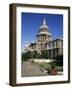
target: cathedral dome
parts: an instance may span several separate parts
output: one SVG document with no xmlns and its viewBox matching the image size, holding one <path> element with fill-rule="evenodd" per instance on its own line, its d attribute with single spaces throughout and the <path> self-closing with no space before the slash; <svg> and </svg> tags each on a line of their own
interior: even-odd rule
<svg viewBox="0 0 72 90">
<path fill-rule="evenodd" d="M 46 22 L 44 18 L 43 20 L 43 24 L 40 26 L 39 31 L 37 35 L 37 41 L 40 42 L 45 42 L 43 43 L 51 41 L 52 40 L 52 36 L 50 32 L 48 31 L 49 29 L 47 25 L 46 26 Z"/>
<path fill-rule="evenodd" d="M 42 25 L 41 24 L 40 29 L 49 29 L 47 25 Z"/>
<path fill-rule="evenodd" d="M 39 35 L 46 35 L 51 36 L 51 33 L 48 32 L 49 28 L 46 24 L 46 21 L 44 17 L 43 22 L 42 26 L 41 24 L 38 34 Z"/>
<path fill-rule="evenodd" d="M 43 23 L 40 27 L 40 29 L 49 29 L 47 25 L 46 26 L 46 22 L 44 18 Z"/>
</svg>

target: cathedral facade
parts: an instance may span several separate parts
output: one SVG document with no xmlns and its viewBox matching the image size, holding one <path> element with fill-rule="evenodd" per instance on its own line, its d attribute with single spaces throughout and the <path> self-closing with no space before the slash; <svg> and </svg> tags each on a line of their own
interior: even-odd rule
<svg viewBox="0 0 72 90">
<path fill-rule="evenodd" d="M 40 27 L 37 35 L 36 36 L 37 40 L 35 41 L 37 42 L 31 43 L 30 44 L 27 48 L 27 50 L 32 51 L 36 50 L 37 52 L 41 53 L 42 50 L 46 50 L 47 51 L 50 58 L 57 57 L 55 56 L 63 55 L 63 40 L 60 38 L 58 38 L 54 40 L 52 39 L 52 35 L 49 31 L 49 28 L 47 24 L 46 25 L 46 21 L 44 17 L 42 25 Z"/>
</svg>

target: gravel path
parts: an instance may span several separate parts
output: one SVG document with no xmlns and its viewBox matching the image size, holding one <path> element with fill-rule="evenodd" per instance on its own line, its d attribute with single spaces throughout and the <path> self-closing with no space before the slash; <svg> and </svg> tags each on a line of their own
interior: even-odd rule
<svg viewBox="0 0 72 90">
<path fill-rule="evenodd" d="M 22 77 L 31 76 L 45 76 L 49 74 L 43 72 L 37 67 L 30 62 L 28 61 L 24 61 L 26 62 L 23 62 L 21 66 L 23 66 L 21 68 L 22 72 L 21 73 Z"/>
</svg>

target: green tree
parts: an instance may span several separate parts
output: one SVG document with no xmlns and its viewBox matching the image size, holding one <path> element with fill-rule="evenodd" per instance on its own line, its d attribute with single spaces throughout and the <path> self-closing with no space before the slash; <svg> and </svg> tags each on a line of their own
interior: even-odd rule
<svg viewBox="0 0 72 90">
<path fill-rule="evenodd" d="M 48 53 L 46 50 L 43 50 L 41 53 L 40 57 L 43 58 L 48 59 L 49 58 Z"/>
<path fill-rule="evenodd" d="M 39 56 L 40 56 L 36 50 L 34 50 L 33 53 L 33 58 L 39 58 Z"/>
<path fill-rule="evenodd" d="M 63 55 L 60 55 L 55 58 L 55 63 L 60 66 L 63 66 Z"/>
<path fill-rule="evenodd" d="M 29 61 L 27 60 L 31 59 L 31 52 L 29 51 L 25 52 L 23 52 L 22 55 L 22 61 Z"/>
</svg>

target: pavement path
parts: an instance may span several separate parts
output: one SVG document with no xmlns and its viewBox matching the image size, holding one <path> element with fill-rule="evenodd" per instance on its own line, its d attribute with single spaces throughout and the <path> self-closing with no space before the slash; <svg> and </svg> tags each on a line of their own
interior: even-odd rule
<svg viewBox="0 0 72 90">
<path fill-rule="evenodd" d="M 23 66 L 21 68 L 22 72 L 21 73 L 22 77 L 31 76 L 45 76 L 49 74 L 45 73 L 42 71 L 36 66 L 30 62 L 28 61 L 24 61 L 26 62 L 23 62 L 21 66 Z"/>
</svg>

